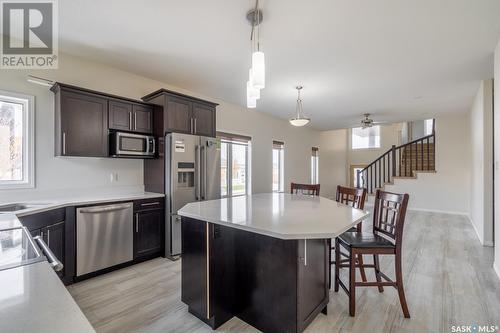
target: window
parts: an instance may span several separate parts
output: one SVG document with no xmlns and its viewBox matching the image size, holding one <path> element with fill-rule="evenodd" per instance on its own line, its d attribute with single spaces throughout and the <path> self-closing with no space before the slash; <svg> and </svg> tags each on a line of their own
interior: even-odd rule
<svg viewBox="0 0 500 333">
<path fill-rule="evenodd" d="M 311 162 L 311 184 L 319 184 L 319 148 L 315 147 L 312 147 Z"/>
<path fill-rule="evenodd" d="M 250 177 L 249 173 L 250 161 L 250 148 L 251 138 L 244 136 L 219 132 L 217 134 L 221 141 L 221 197 L 229 197 L 250 194 Z"/>
<path fill-rule="evenodd" d="M 380 138 L 380 126 L 376 125 L 378 126 L 374 126 L 366 128 L 356 127 L 358 128 L 352 128 L 351 133 L 351 143 L 352 149 L 362 149 L 379 148 L 381 147 Z"/>
<path fill-rule="evenodd" d="M 34 101 L 34 97 L 30 96 L 0 91 L 0 188 L 4 189 L 28 187 L 33 187 L 34 179 L 33 129 L 34 117 L 33 113 Z"/>
<path fill-rule="evenodd" d="M 434 119 L 426 119 L 424 122 L 424 135 L 426 136 L 432 134 L 434 129 Z"/>
<path fill-rule="evenodd" d="M 284 143 L 277 141 L 273 141 L 273 147 L 272 154 L 273 158 L 272 171 L 272 192 L 284 192 Z"/>
</svg>

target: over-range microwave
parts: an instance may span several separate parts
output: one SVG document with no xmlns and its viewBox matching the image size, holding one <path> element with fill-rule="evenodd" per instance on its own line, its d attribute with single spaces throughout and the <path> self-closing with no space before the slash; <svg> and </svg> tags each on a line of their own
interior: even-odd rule
<svg viewBox="0 0 500 333">
<path fill-rule="evenodd" d="M 155 157 L 156 147 L 155 137 L 148 135 L 137 134 L 115 131 L 110 133 L 110 155 L 113 157 L 142 158 L 151 158 Z"/>
</svg>

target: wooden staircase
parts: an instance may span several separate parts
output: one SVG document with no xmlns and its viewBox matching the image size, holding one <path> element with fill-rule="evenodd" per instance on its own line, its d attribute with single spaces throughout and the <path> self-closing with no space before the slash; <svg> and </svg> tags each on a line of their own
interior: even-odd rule
<svg viewBox="0 0 500 333">
<path fill-rule="evenodd" d="M 394 145 L 387 151 L 366 167 L 357 173 L 357 186 L 366 188 L 368 194 L 374 194 L 377 189 L 383 189 L 385 185 L 394 183 L 394 179 L 402 178 L 405 179 L 415 179 L 418 172 L 435 172 L 435 134 L 433 130 L 431 134 L 399 146 Z"/>
</svg>

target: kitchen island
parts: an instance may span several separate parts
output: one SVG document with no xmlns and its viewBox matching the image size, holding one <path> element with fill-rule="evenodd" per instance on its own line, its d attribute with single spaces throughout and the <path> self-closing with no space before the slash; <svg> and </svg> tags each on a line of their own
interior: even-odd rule
<svg viewBox="0 0 500 333">
<path fill-rule="evenodd" d="M 182 220 L 182 301 L 187 304 L 191 313 L 215 329 L 235 316 L 264 332 L 302 332 L 320 312 L 326 313 L 329 296 L 329 279 L 330 269 L 328 240 L 337 236 L 366 218 L 368 213 L 322 197 L 304 196 L 279 193 L 267 193 L 191 203 L 178 210 Z"/>
</svg>

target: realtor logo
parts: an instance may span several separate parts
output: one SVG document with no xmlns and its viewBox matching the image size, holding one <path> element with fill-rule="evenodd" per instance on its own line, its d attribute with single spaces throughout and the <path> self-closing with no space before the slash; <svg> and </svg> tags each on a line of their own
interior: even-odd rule
<svg viewBox="0 0 500 333">
<path fill-rule="evenodd" d="M 21 69 L 57 69 L 58 61 L 57 53 L 58 49 L 57 22 L 57 4 L 56 0 L 32 0 L 28 2 L 24 1 L 8 0 L 0 0 L 2 22 L 1 27 L 2 40 L 0 68 Z"/>
</svg>

